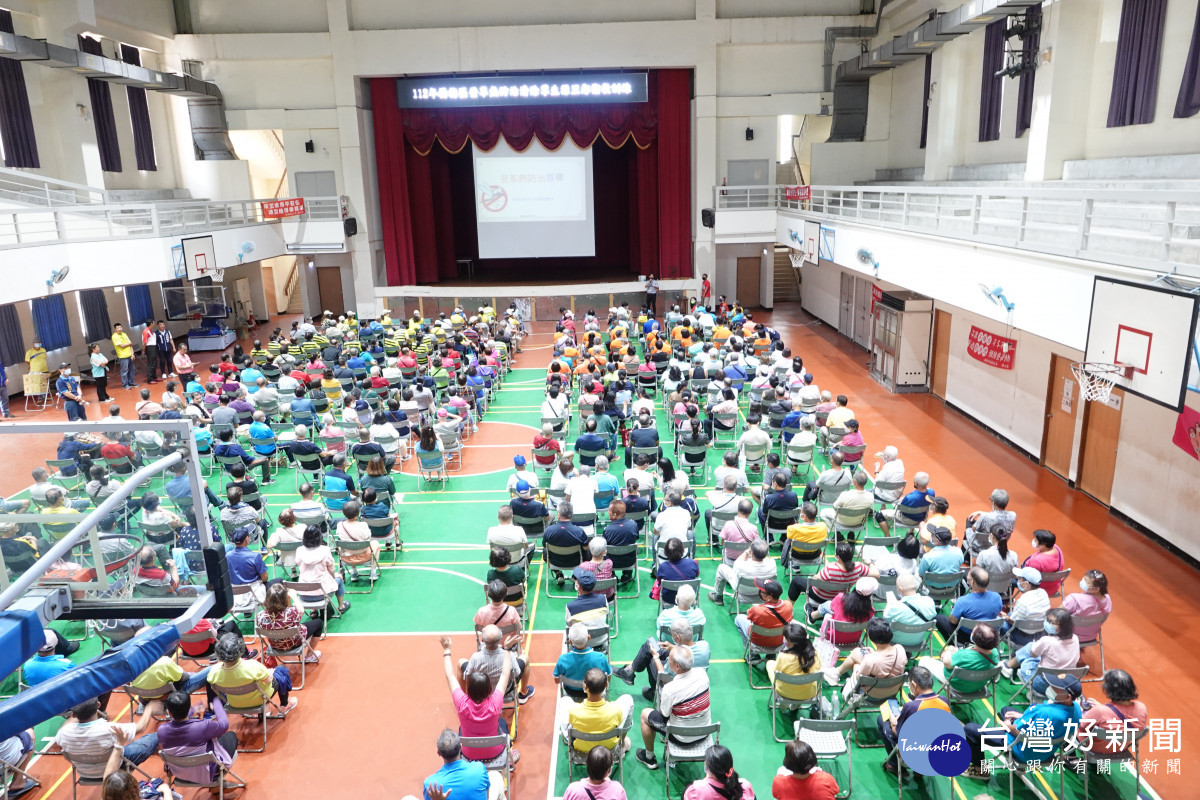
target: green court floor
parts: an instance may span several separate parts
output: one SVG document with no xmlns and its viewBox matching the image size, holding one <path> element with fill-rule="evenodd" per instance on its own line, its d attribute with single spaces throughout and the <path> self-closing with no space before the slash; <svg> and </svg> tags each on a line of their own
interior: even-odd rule
<svg viewBox="0 0 1200 800">
<path fill-rule="evenodd" d="M 388 564 L 371 595 L 349 595 L 354 607 L 343 618 L 330 621 L 329 632 L 343 634 L 402 632 L 457 632 L 461 637 L 471 630 L 473 614 L 483 601 L 482 581 L 487 569 L 486 529 L 495 523 L 496 508 L 506 501 L 507 468 L 490 474 L 462 475 L 453 472 L 443 487 L 422 492 L 414 475 L 394 473 L 404 547 L 394 567 Z M 785 745 L 772 741 L 768 692 L 750 689 L 741 644 L 727 609 L 713 605 L 707 598 L 717 562 L 704 544 L 697 549 L 705 587 L 700 604 L 707 617 L 705 637 L 712 645 L 712 718 L 722 723 L 720 741 L 733 751 L 738 771 L 753 783 L 759 797 L 770 797 L 770 781 L 781 764 Z M 538 422 L 544 369 L 525 368 L 511 372 L 484 419 L 527 425 L 530 441 Z M 641 597 L 619 601 L 619 633 L 610 644 L 613 665 L 629 662 L 647 636 L 653 635 L 658 603 L 649 598 L 649 561 L 643 561 Z M 1008 796 L 1008 777 L 1003 773 L 990 781 L 911 779 L 904 788 L 909 797 L 954 798 L 958 800 Z M 896 780 L 882 771 L 883 749 L 853 747 L 853 796 L 868 798 L 886 797 L 897 793 Z M 529 593 L 531 630 L 563 632 L 565 600 L 545 596 L 543 566 L 535 561 L 530 579 L 540 581 L 538 591 Z M 630 798 L 664 797 L 663 768 L 652 773 L 630 756 L 625 763 L 624 782 Z M 560 743 L 554 753 L 523 747 L 521 725 L 522 763 L 544 760 L 551 765 L 551 797 L 561 796 L 569 778 Z M 1092 777 L 1092 798 L 1132 797 L 1133 776 L 1123 775 Z M 285 469 L 265 494 L 272 516 L 295 499 L 295 474 Z M 538 693 L 530 704 L 555 702 L 547 663 L 535 663 Z M 1059 774 L 1030 777 L 1042 797 L 1058 800 Z M 989 720 L 994 709 L 983 701 L 955 710 L 962 720 Z M 687 782 L 703 775 L 699 765 L 686 765 L 672 783 L 671 796 L 679 797 Z M 648 706 L 640 694 L 645 679 L 633 687 L 614 680 L 609 695 L 635 694 L 635 713 Z M 859 737 L 872 744 L 876 741 L 874 714 L 862 715 Z M 1083 798 L 1081 778 L 1067 774 L 1065 798 Z M 81 660 L 99 651 L 93 636 L 75 658 Z M 518 452 L 529 456 L 529 443 L 502 452 L 506 463 Z M 833 769 L 844 789 L 849 783 L 845 762 Z M 997 695 L 1002 706 L 1014 687 L 1002 682 Z M 83 633 L 81 624 L 54 626 L 77 637 Z M 709 506 L 703 496 L 708 487 L 694 483 L 701 510 Z M 1016 797 L 1039 796 L 1018 781 Z M 669 430 L 667 415 L 661 408 L 658 413 L 659 430 Z M 442 692 L 440 676 L 430 675 L 430 689 Z M 712 449 L 709 465 L 719 465 L 721 451 Z M 50 735 L 56 723 L 40 726 L 39 736 Z M 521 358 L 529 365 L 537 354 L 527 351 Z M 209 479 L 220 495 L 220 475 Z M 825 464 L 819 456 L 813 474 Z M 573 424 L 568 442 L 578 434 Z M 635 747 L 641 739 L 634 725 Z M 705 541 L 701 520 L 698 539 Z"/>
</svg>

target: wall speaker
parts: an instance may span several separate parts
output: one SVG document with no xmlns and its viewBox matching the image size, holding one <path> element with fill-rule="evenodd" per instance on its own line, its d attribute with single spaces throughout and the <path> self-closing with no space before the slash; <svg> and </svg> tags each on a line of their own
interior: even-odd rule
<svg viewBox="0 0 1200 800">
<path fill-rule="evenodd" d="M 701 210 L 702 223 L 704 227 L 711 228 L 715 228 L 715 215 L 713 209 L 709 208 L 706 208 Z"/>
<path fill-rule="evenodd" d="M 754 138 L 754 129 L 747 127 L 745 130 L 745 139 L 748 141 L 752 141 Z"/>
<path fill-rule="evenodd" d="M 314 141 L 310 139 L 305 142 L 305 153 L 314 153 L 315 149 Z"/>
<path fill-rule="evenodd" d="M 345 236 L 350 237 L 356 235 L 358 231 L 357 222 L 356 218 L 350 217 L 343 220 L 344 224 L 344 230 Z"/>
</svg>

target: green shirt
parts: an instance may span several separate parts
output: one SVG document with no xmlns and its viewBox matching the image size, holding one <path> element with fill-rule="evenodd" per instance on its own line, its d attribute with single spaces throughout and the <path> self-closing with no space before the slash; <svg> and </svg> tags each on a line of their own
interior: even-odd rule
<svg viewBox="0 0 1200 800">
<path fill-rule="evenodd" d="M 951 662 L 952 667 L 974 670 L 985 670 L 997 666 L 997 657 L 994 650 L 990 655 L 986 655 L 973 648 L 963 648 L 958 650 L 952 655 Z M 962 693 L 971 693 L 979 691 L 985 686 L 986 682 L 957 680 L 952 685 L 955 690 Z"/>
</svg>

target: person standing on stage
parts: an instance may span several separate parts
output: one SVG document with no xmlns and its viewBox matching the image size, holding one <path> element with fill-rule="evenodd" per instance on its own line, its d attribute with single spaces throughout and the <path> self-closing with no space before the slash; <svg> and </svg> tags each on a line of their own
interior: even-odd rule
<svg viewBox="0 0 1200 800">
<path fill-rule="evenodd" d="M 646 299 L 646 304 L 652 314 L 656 316 L 657 312 L 656 302 L 659 286 L 654 274 L 650 274 L 647 279 L 645 287 Z"/>
</svg>

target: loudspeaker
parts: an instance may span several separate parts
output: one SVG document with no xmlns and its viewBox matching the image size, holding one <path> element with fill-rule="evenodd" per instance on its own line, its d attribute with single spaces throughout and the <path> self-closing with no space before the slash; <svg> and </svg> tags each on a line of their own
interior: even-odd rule
<svg viewBox="0 0 1200 800">
<path fill-rule="evenodd" d="M 315 150 L 314 140 L 307 140 L 305 143 L 305 151 L 308 153 L 313 153 Z"/>
<path fill-rule="evenodd" d="M 749 127 L 745 129 L 745 138 L 748 142 L 754 139 L 754 130 Z"/>
<path fill-rule="evenodd" d="M 715 228 L 715 215 L 713 209 L 705 208 L 701 212 L 703 226 L 709 228 Z"/>
<path fill-rule="evenodd" d="M 358 231 L 356 218 L 350 217 L 343 220 L 344 224 L 344 232 L 347 237 L 356 235 Z"/>
</svg>

